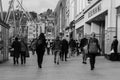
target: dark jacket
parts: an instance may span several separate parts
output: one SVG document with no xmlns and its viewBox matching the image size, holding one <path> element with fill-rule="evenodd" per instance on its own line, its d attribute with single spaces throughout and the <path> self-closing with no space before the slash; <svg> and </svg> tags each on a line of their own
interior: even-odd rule
<svg viewBox="0 0 120 80">
<path fill-rule="evenodd" d="M 76 43 L 75 40 L 71 39 L 69 43 L 69 47 L 74 49 L 76 47 Z"/>
<path fill-rule="evenodd" d="M 113 49 L 115 53 L 117 53 L 118 41 L 116 38 L 112 43 L 111 46 L 111 51 Z"/>
<path fill-rule="evenodd" d="M 80 47 L 81 51 L 83 51 L 83 47 L 88 44 L 88 39 L 86 38 L 82 38 L 84 39 L 81 39 L 80 43 Z"/>
<path fill-rule="evenodd" d="M 60 40 L 55 40 L 53 43 L 53 50 L 61 50 L 62 45 Z"/>
<path fill-rule="evenodd" d="M 68 51 L 68 41 L 65 39 L 63 39 L 62 42 L 62 49 L 61 47 L 62 51 Z"/>
<path fill-rule="evenodd" d="M 21 43 L 18 41 L 14 41 L 12 44 L 12 48 L 14 48 L 14 52 L 13 56 L 15 57 L 19 57 L 21 49 Z"/>
<path fill-rule="evenodd" d="M 39 38 L 36 43 L 36 52 L 45 52 L 46 44 L 46 39 L 42 38 Z"/>
</svg>

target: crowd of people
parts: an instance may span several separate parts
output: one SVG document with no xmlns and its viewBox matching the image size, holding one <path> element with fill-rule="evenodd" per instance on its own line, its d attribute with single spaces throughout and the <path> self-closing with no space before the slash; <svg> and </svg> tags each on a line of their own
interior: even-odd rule
<svg viewBox="0 0 120 80">
<path fill-rule="evenodd" d="M 54 54 L 54 63 L 59 65 L 61 59 L 61 61 L 65 61 L 69 60 L 67 58 L 73 57 L 82 54 L 83 62 L 81 63 L 86 64 L 88 63 L 86 61 L 89 56 L 90 60 L 89 58 L 90 62 L 90 69 L 93 70 L 94 70 L 95 66 L 95 59 L 99 52 L 100 53 L 103 51 L 100 48 L 99 42 L 97 38 L 95 38 L 96 36 L 97 35 L 93 32 L 89 38 L 86 35 L 81 38 L 80 41 L 74 40 L 72 37 L 69 42 L 65 37 L 57 36 L 55 40 L 51 43 L 50 40 L 46 41 L 46 39 L 44 35 L 44 33 L 41 33 L 39 37 L 40 38 L 35 39 L 31 42 L 30 47 L 28 47 L 26 42 L 25 42 L 24 38 L 21 38 L 20 40 L 16 37 L 11 46 L 11 48 L 13 55 L 12 54 L 13 58 L 13 63 L 15 64 L 19 64 L 19 56 L 21 59 L 21 64 L 25 64 L 26 62 L 26 57 L 29 57 L 29 49 L 31 50 L 33 55 L 36 53 L 37 57 L 38 67 L 41 68 L 42 68 L 43 57 L 45 53 L 45 51 L 47 51 L 47 55 L 50 55 L 50 50 L 53 56 Z M 113 43 L 112 46 L 113 48 Z"/>
</svg>

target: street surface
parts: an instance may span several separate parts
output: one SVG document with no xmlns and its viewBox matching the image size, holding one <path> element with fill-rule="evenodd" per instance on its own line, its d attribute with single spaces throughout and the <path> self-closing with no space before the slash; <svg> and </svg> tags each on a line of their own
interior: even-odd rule
<svg viewBox="0 0 120 80">
<path fill-rule="evenodd" d="M 30 58 L 27 58 L 27 63 L 24 65 L 18 64 L 20 65 L 13 65 L 12 58 L 10 58 L 10 60 L 8 62 L 0 64 L 0 80 L 120 80 L 120 62 L 112 62 L 107 60 L 103 57 L 97 57 L 96 60 L 96 67 L 94 71 L 91 71 L 89 65 L 89 61 L 87 61 L 87 64 L 82 64 L 82 60 L 81 56 L 69 58 L 67 62 L 60 62 L 60 65 L 57 65 L 53 63 L 53 56 L 51 55 L 45 55 L 44 57 L 43 64 L 43 68 L 41 69 L 38 68 L 36 60 L 36 55 L 31 55 Z"/>
</svg>

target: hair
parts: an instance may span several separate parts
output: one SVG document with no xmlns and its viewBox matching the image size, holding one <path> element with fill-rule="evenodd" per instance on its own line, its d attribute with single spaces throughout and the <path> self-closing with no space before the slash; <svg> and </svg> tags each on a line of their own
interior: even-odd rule
<svg viewBox="0 0 120 80">
<path fill-rule="evenodd" d="M 93 35 L 94 38 L 96 36 L 95 32 L 92 32 L 91 35 Z"/>
<path fill-rule="evenodd" d="M 39 38 L 41 38 L 45 39 L 45 37 L 44 33 L 41 33 L 39 36 Z"/>
<path fill-rule="evenodd" d="M 15 40 L 18 41 L 18 38 L 16 36 Z"/>
</svg>

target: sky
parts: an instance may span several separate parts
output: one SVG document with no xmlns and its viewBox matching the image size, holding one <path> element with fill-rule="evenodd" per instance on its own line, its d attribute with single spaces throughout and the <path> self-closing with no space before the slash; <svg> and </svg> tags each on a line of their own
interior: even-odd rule
<svg viewBox="0 0 120 80">
<path fill-rule="evenodd" d="M 54 10 L 59 0 L 23 0 L 23 8 L 24 6 L 25 10 L 30 11 L 34 11 L 38 13 L 44 12 L 45 11 L 49 8 Z M 3 5 L 2 3 L 3 9 L 4 11 L 8 11 L 9 3 L 10 0 L 2 0 Z M 15 7 L 18 3 L 17 2 L 17 0 L 15 0 Z M 20 1 L 22 0 L 19 0 Z"/>
</svg>

